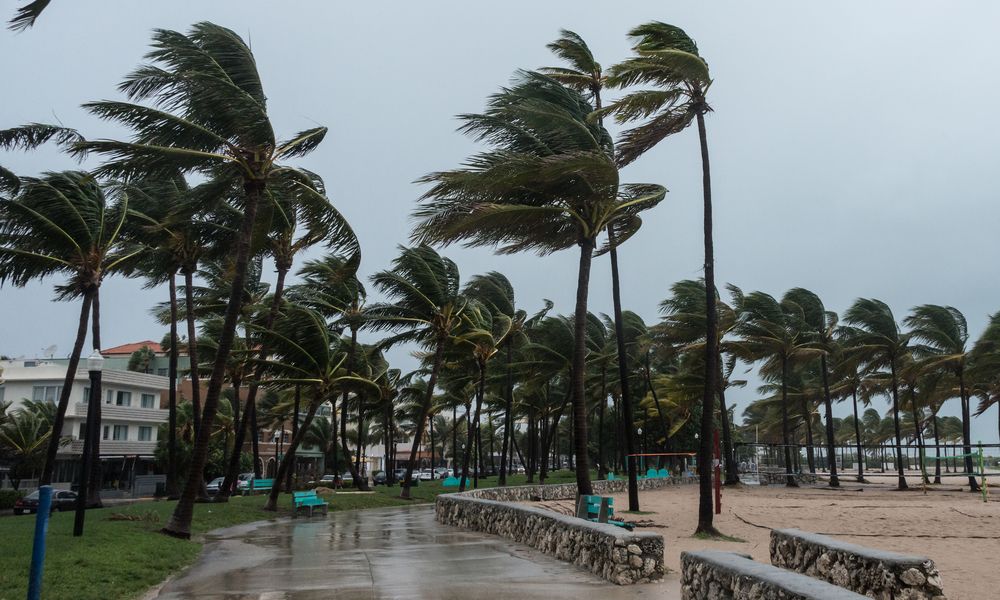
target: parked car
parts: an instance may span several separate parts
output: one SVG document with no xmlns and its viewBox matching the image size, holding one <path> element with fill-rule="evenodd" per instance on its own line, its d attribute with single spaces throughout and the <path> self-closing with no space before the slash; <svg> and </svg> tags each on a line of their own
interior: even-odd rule
<svg viewBox="0 0 1000 600">
<path fill-rule="evenodd" d="M 237 482 L 237 490 L 241 491 L 249 487 L 250 481 L 254 479 L 254 472 L 248 472 L 239 474 Z"/>
<path fill-rule="evenodd" d="M 373 485 L 387 485 L 387 473 L 384 471 L 375 471 L 373 475 Z"/>
<path fill-rule="evenodd" d="M 435 479 L 444 479 L 452 476 L 452 470 L 444 467 L 434 468 Z"/>
<path fill-rule="evenodd" d="M 77 493 L 69 490 L 54 490 L 52 498 L 51 511 L 58 511 L 75 510 L 77 498 Z M 30 514 L 37 512 L 39 501 L 39 491 L 36 490 L 23 498 L 20 498 L 15 501 L 13 511 L 15 515 Z"/>
<path fill-rule="evenodd" d="M 223 477 L 217 477 L 207 484 L 206 488 L 208 495 L 216 495 L 219 491 L 224 482 L 225 478 Z"/>
<path fill-rule="evenodd" d="M 431 469 L 421 469 L 419 475 L 419 479 L 422 481 L 430 481 L 435 478 L 434 473 Z"/>
<path fill-rule="evenodd" d="M 394 472 L 394 477 L 397 482 L 401 482 L 405 479 L 406 469 L 396 469 Z"/>
</svg>

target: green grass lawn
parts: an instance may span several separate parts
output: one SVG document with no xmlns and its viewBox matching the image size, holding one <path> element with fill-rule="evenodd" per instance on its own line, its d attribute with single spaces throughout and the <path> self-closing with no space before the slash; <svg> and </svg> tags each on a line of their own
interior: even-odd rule
<svg viewBox="0 0 1000 600">
<path fill-rule="evenodd" d="M 72 538 L 73 512 L 55 513 L 50 520 L 42 595 L 46 600 L 104 600 L 110 598 L 135 598 L 173 573 L 195 561 L 202 548 L 201 536 L 214 529 L 290 515 L 291 496 L 282 494 L 279 513 L 263 512 L 264 497 L 259 495 L 252 497 L 234 497 L 226 504 L 196 504 L 193 525 L 193 541 L 179 540 L 157 533 L 173 511 L 176 502 L 164 501 L 141 502 L 133 505 L 87 511 L 85 536 Z M 20 600 L 25 598 L 35 516 L 0 517 L 0 600 Z M 412 489 L 412 501 L 398 499 L 400 488 L 379 486 L 373 494 L 340 493 L 327 498 L 333 511 L 399 506 L 431 502 L 440 493 L 454 491 L 458 488 L 442 488 L 440 481 L 422 482 Z M 546 483 L 567 483 L 575 480 L 573 471 L 563 470 L 551 474 Z M 137 521 L 111 520 L 111 515 L 119 513 L 143 518 Z M 525 475 L 514 475 L 508 478 L 509 485 L 524 485 Z M 482 488 L 496 486 L 496 477 L 479 481 Z"/>
</svg>

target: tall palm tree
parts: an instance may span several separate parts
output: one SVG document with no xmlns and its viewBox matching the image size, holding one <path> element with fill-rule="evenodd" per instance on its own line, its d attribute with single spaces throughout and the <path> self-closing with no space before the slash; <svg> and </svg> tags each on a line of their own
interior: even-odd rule
<svg viewBox="0 0 1000 600">
<path fill-rule="evenodd" d="M 822 352 L 803 331 L 800 325 L 803 319 L 801 308 L 792 302 L 778 302 L 774 297 L 762 292 L 753 292 L 743 297 L 736 308 L 740 316 L 734 331 L 742 338 L 730 345 L 740 358 L 749 362 L 764 361 L 760 371 L 763 377 L 772 379 L 780 383 L 780 400 L 782 420 L 782 442 L 784 447 L 786 486 L 797 487 L 792 471 L 791 439 L 789 425 L 788 404 L 789 386 L 793 367 L 806 361 L 817 359 Z M 807 415 L 803 415 L 806 430 L 810 428 L 811 418 Z"/>
<path fill-rule="evenodd" d="M 829 487 L 840 487 L 836 463 L 834 420 L 832 412 L 832 398 L 830 390 L 829 371 L 827 356 L 831 353 L 835 342 L 834 338 L 839 318 L 835 312 L 827 311 L 821 300 L 815 293 L 803 288 L 794 288 L 785 293 L 783 300 L 795 303 L 801 308 L 803 318 L 802 322 L 816 343 L 818 348 L 824 351 L 820 355 L 820 372 L 823 389 L 823 398 L 825 410 L 825 427 L 827 446 L 827 460 L 829 472 Z"/>
<path fill-rule="evenodd" d="M 189 477 L 179 502 L 163 533 L 189 539 L 194 500 L 203 483 L 202 472 L 208 453 L 208 431 L 214 419 L 223 382 L 226 361 L 234 337 L 258 209 L 271 186 L 285 181 L 308 185 L 310 176 L 281 162 L 306 154 L 319 145 L 327 131 L 323 126 L 306 130 L 281 143 L 276 137 L 266 109 L 266 98 L 251 49 L 234 31 L 204 21 L 193 26 L 188 34 L 166 30 L 155 30 L 152 51 L 145 56 L 151 62 L 138 68 L 118 86 L 133 102 L 102 101 L 85 104 L 85 108 L 97 116 L 129 127 L 132 131 L 132 141 L 101 140 L 78 143 L 77 152 L 93 152 L 109 158 L 98 173 L 129 179 L 179 171 L 201 173 L 211 178 L 216 193 L 209 196 L 229 195 L 241 205 L 243 214 L 235 249 L 232 292 L 228 302 L 218 349 L 204 401 L 202 427 L 195 446 Z M 149 101 L 147 106 L 134 101 Z"/>
<path fill-rule="evenodd" d="M 398 331 L 380 344 L 384 347 L 406 342 L 417 342 L 432 352 L 431 369 L 427 382 L 427 389 L 419 408 L 409 459 L 401 492 L 401 498 L 410 498 L 412 475 L 423 433 L 431 409 L 434 391 L 446 346 L 460 322 L 467 302 L 460 292 L 460 277 L 457 265 L 428 246 L 420 246 L 400 249 L 400 256 L 393 261 L 391 269 L 379 272 L 372 277 L 373 286 L 387 297 L 387 301 L 369 307 L 365 326 L 375 330 Z"/>
<path fill-rule="evenodd" d="M 605 84 L 605 77 L 600 63 L 596 61 L 586 42 L 575 32 L 562 29 L 560 38 L 548 45 L 549 49 L 567 63 L 569 67 L 557 67 L 543 68 L 542 72 L 577 92 L 589 95 L 598 116 L 598 122 L 603 128 L 602 113 L 603 104 L 601 94 Z M 621 240 L 614 223 L 609 223 L 607 230 L 609 251 L 612 274 L 612 289 L 615 338 L 618 344 L 616 351 L 623 410 L 628 414 L 632 414 L 632 399 L 628 385 L 629 371 L 624 343 L 619 270 L 617 249 Z M 637 473 L 633 460 L 629 460 L 628 469 L 629 510 L 639 511 Z M 625 427 L 625 450 L 628 456 L 635 454 L 635 437 L 631 427 Z"/>
<path fill-rule="evenodd" d="M 698 463 L 705 466 L 711 463 L 714 403 L 718 388 L 718 361 L 716 345 L 718 321 L 714 272 L 714 256 L 710 164 L 704 115 L 711 110 L 705 95 L 712 82 L 706 61 L 700 56 L 695 42 L 681 28 L 655 21 L 634 28 L 628 35 L 635 41 L 634 56 L 609 69 L 608 86 L 623 88 L 637 84 L 649 84 L 654 88 L 632 92 L 608 107 L 620 123 L 646 119 L 643 123 L 625 132 L 617 146 L 617 160 L 620 165 L 627 165 L 669 136 L 681 131 L 695 121 L 698 128 L 702 166 L 704 226 L 704 277 L 706 284 L 706 326 L 705 365 L 706 371 Z M 713 525 L 711 474 L 709 469 L 701 469 L 698 532 L 713 534 L 717 533 Z"/>
<path fill-rule="evenodd" d="M 896 464 L 898 476 L 898 489 L 903 490 L 908 488 L 901 458 L 902 452 L 899 410 L 898 371 L 902 357 L 906 354 L 911 335 L 901 331 L 889 306 L 880 300 L 859 298 L 844 314 L 844 321 L 854 329 L 850 335 L 854 339 L 856 350 L 865 362 L 867 371 L 873 372 L 883 369 L 889 369 L 889 377 L 895 437 Z"/>
<path fill-rule="evenodd" d="M 971 395 L 966 380 L 966 371 L 969 358 L 967 324 L 963 314 L 955 307 L 925 304 L 913 308 L 903 323 L 910 329 L 910 335 L 917 343 L 912 348 L 915 358 L 921 361 L 923 368 L 927 370 L 939 369 L 949 371 L 957 378 L 959 389 L 963 427 L 963 451 L 966 455 L 965 460 L 966 471 L 969 475 L 970 491 L 979 491 L 979 485 L 975 478 L 971 453 L 971 416 L 970 407 Z"/>
<path fill-rule="evenodd" d="M 141 248 L 123 245 L 120 235 L 128 214 L 127 196 L 122 196 L 118 203 L 109 202 L 102 188 L 90 174 L 76 171 L 43 174 L 40 178 L 23 178 L 15 198 L 0 198 L 0 286 L 7 282 L 19 288 L 31 281 L 53 275 L 64 275 L 68 279 L 55 287 L 57 300 L 82 299 L 76 338 L 70 356 L 53 425 L 56 434 L 50 437 L 40 480 L 42 486 L 51 482 L 64 419 L 92 312 L 95 317 L 92 337 L 97 344 L 100 338 L 99 313 L 95 306 L 102 281 L 109 274 L 122 269 L 141 252 Z"/>
<path fill-rule="evenodd" d="M 577 483 L 580 494 L 592 493 L 589 472 L 585 379 L 587 303 L 591 264 L 598 236 L 615 223 L 619 244 L 633 234 L 641 223 L 638 213 L 659 203 L 666 193 L 661 186 L 642 184 L 619 185 L 618 169 L 611 157 L 612 141 L 605 128 L 587 118 L 594 109 L 579 93 L 540 73 L 521 71 L 511 86 L 490 97 L 485 114 L 464 115 L 462 131 L 489 143 L 492 148 L 471 158 L 465 168 L 429 174 L 419 181 L 433 184 L 415 213 L 418 220 L 413 238 L 420 242 L 442 244 L 462 242 L 467 246 L 494 246 L 501 253 L 532 251 L 545 254 L 578 246 L 580 252 L 575 311 L 572 392 Z"/>
</svg>

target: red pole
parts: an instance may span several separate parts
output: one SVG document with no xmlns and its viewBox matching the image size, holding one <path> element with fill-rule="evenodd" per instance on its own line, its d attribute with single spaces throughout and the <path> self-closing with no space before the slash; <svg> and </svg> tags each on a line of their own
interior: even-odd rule
<svg viewBox="0 0 1000 600">
<path fill-rule="evenodd" d="M 715 505 L 715 514 L 721 514 L 721 469 L 720 450 L 719 433 L 717 429 L 714 433 L 714 453 L 715 457 L 714 464 Z"/>
</svg>

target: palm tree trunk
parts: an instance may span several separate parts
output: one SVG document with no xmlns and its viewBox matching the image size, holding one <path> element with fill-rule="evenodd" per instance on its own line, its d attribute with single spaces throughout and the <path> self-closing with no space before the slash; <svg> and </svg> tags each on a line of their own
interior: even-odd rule
<svg viewBox="0 0 1000 600">
<path fill-rule="evenodd" d="M 892 387 L 893 421 L 894 421 L 896 465 L 898 476 L 898 489 L 903 490 L 908 489 L 902 459 L 901 431 L 900 427 L 898 397 L 898 385 L 896 373 L 895 357 L 890 362 L 891 369 Z"/>
<path fill-rule="evenodd" d="M 187 327 L 188 341 L 187 347 L 188 353 L 192 393 L 193 422 L 195 434 L 200 430 L 201 416 L 202 411 L 201 404 L 200 375 L 198 365 L 198 353 L 197 342 L 196 319 L 193 294 L 193 281 L 194 267 L 187 267 L 183 269 L 185 281 L 185 314 Z"/>
<path fill-rule="evenodd" d="M 473 444 L 475 440 L 475 433 L 478 429 L 478 424 L 484 392 L 485 378 L 485 367 L 481 363 L 479 366 L 480 375 L 476 392 L 475 409 L 473 419 L 469 423 L 467 434 L 467 443 L 463 458 L 463 464 L 459 492 L 464 491 L 469 474 L 469 468 L 471 457 L 473 453 Z M 479 466 L 477 466 L 476 474 L 474 476 L 474 487 L 478 487 Z"/>
<path fill-rule="evenodd" d="M 704 109 L 698 109 L 697 118 L 701 154 L 703 179 L 704 243 L 704 272 L 706 296 L 705 376 L 700 433 L 701 437 L 698 455 L 699 477 L 699 505 L 697 533 L 714 535 L 718 533 L 713 524 L 712 460 L 714 431 L 714 402 L 718 391 L 717 372 L 718 348 L 718 321 L 714 272 L 714 252 L 710 166 L 704 115 Z"/>
<path fill-rule="evenodd" d="M 256 398 L 259 384 L 263 375 L 263 361 L 267 359 L 269 352 L 269 345 L 265 338 L 260 345 L 259 357 L 262 362 L 255 370 L 255 376 L 249 388 L 242 419 L 239 418 L 239 410 L 240 398 L 238 392 L 234 396 L 234 419 L 237 423 L 233 451 L 228 463 L 224 482 L 215 498 L 215 502 L 227 502 L 231 492 L 236 486 L 243 446 L 245 442 L 247 415 L 250 415 L 253 434 L 252 447 L 255 476 L 259 476 L 258 470 L 259 446 L 257 437 Z M 290 267 L 280 266 L 277 270 L 277 279 L 271 303 L 264 327 L 267 331 L 272 328 L 280 310 L 286 276 Z M 251 348 L 252 344 L 248 338 L 247 348 Z"/>
<path fill-rule="evenodd" d="M 276 472 L 273 485 L 263 510 L 277 511 L 277 502 L 281 489 L 283 480 L 287 479 L 295 459 L 296 452 L 312 421 L 320 403 L 318 398 L 312 398 L 309 403 L 309 407 L 302 427 L 293 435 Z"/>
<path fill-rule="evenodd" d="M 171 536 L 189 539 L 195 498 L 204 487 L 203 473 L 208 454 L 209 436 L 215 415 L 238 319 L 241 309 L 242 299 L 250 253 L 251 240 L 256 219 L 257 208 L 265 189 L 265 181 L 261 179 L 251 179 L 245 185 L 245 202 L 243 223 L 240 228 L 230 294 L 218 343 L 215 360 L 205 399 L 200 429 L 197 434 L 187 482 L 174 512 L 162 531 Z"/>
<path fill-rule="evenodd" d="M 504 433 L 503 433 L 501 453 L 501 462 L 498 482 L 498 486 L 506 486 L 507 468 L 508 458 L 510 450 L 511 439 L 513 435 L 512 416 L 513 392 L 512 357 L 512 345 L 513 339 L 508 337 L 506 345 L 506 369 L 505 402 L 503 421 Z"/>
<path fill-rule="evenodd" d="M 458 467 L 458 458 L 457 435 L 458 426 L 457 415 L 457 403 L 452 406 L 452 426 L 451 430 L 452 438 L 452 471 L 457 473 Z"/>
<path fill-rule="evenodd" d="M 798 484 L 793 474 L 792 467 L 791 442 L 789 427 L 788 405 L 787 392 L 787 378 L 788 362 L 784 354 L 781 358 L 782 373 L 781 380 L 782 430 L 786 479 L 786 487 L 798 487 Z"/>
<path fill-rule="evenodd" d="M 525 464 L 526 483 L 534 483 L 535 467 L 535 449 L 536 445 L 535 441 L 536 431 L 536 418 L 534 409 L 529 407 L 527 411 L 527 420 L 528 424 L 525 441 L 526 443 L 527 461 Z"/>
<path fill-rule="evenodd" d="M 971 493 L 980 491 L 980 487 L 973 474 L 974 468 L 971 454 L 972 450 L 971 443 L 971 430 L 970 399 L 965 385 L 964 370 L 960 368 L 958 373 L 960 386 L 960 393 L 962 405 L 962 425 L 963 453 L 966 454 L 964 461 L 965 465 L 965 472 L 969 474 L 968 479 Z"/>
<path fill-rule="evenodd" d="M 253 464 L 254 477 L 258 478 L 262 476 L 261 470 L 262 464 L 260 457 L 260 450 L 259 446 L 260 438 L 260 428 L 258 422 L 257 408 L 256 403 L 248 404 L 246 413 L 249 413 L 251 438 L 251 448 Z"/>
<path fill-rule="evenodd" d="M 586 397 L 585 389 L 587 305 L 590 273 L 594 244 L 593 239 L 585 239 L 580 244 L 580 254 L 574 324 L 574 350 L 572 360 L 572 373 L 571 380 L 574 435 L 576 462 L 577 495 L 589 495 L 593 493 L 589 472 L 587 424 Z"/>
<path fill-rule="evenodd" d="M 854 418 L 855 434 L 857 449 L 858 471 L 857 481 L 861 483 L 865 483 L 864 474 L 864 463 L 865 457 L 862 442 L 860 427 L 860 422 L 858 413 L 857 394 L 857 387 L 852 388 L 852 394 Z"/>
<path fill-rule="evenodd" d="M 410 489 L 412 485 L 412 475 L 422 435 L 422 431 L 426 424 L 427 417 L 433 402 L 433 394 L 443 357 L 444 347 L 447 337 L 439 334 L 435 344 L 435 351 L 431 373 L 428 380 L 427 391 L 422 403 L 408 463 L 400 497 L 407 500 L 411 498 Z"/>
<path fill-rule="evenodd" d="M 76 338 L 69 360 L 55 415 L 47 448 L 45 461 L 39 481 L 39 486 L 51 484 L 67 408 L 87 331 L 92 304 L 97 288 L 93 286 L 88 288 L 84 293 Z"/>
<path fill-rule="evenodd" d="M 298 436 L 299 424 L 301 387 L 299 383 L 295 385 L 293 413 L 292 432 L 293 441 Z M 293 476 L 295 472 L 295 460 L 293 456 L 291 466 L 288 470 L 287 478 L 285 486 L 287 490 L 291 491 L 293 484 Z"/>
<path fill-rule="evenodd" d="M 734 445 L 732 439 L 731 429 L 732 429 L 725 397 L 726 386 L 722 375 L 722 360 L 720 351 L 717 376 L 719 381 L 718 390 L 720 423 L 722 431 L 722 447 L 725 465 L 725 479 L 724 483 L 727 485 L 736 485 L 740 483 Z"/>
<path fill-rule="evenodd" d="M 932 417 L 933 421 L 933 425 L 935 444 L 935 471 L 934 484 L 941 484 L 941 462 L 940 457 L 941 453 L 940 440 L 938 426 L 938 417 L 936 413 Z"/>
<path fill-rule="evenodd" d="M 800 403 L 805 431 L 807 461 L 808 469 L 811 474 L 815 474 L 816 471 L 813 444 L 814 444 L 812 428 L 811 412 L 808 407 L 808 403 L 805 393 L 800 394 Z"/>
<path fill-rule="evenodd" d="M 367 478 L 361 467 L 362 456 L 364 452 L 365 444 L 364 428 L 365 422 L 364 402 L 365 398 L 363 394 L 356 394 L 356 398 L 358 403 L 357 436 L 357 450 L 354 463 L 355 479 L 361 477 L 364 481 L 359 484 L 356 481 L 356 486 L 360 489 L 368 489 Z M 432 459 L 433 461 L 433 436 L 431 439 Z"/>
<path fill-rule="evenodd" d="M 834 433 L 831 394 L 830 394 L 826 356 L 822 354 L 821 359 L 822 378 L 824 389 L 824 394 L 826 426 L 827 450 L 828 466 L 830 475 L 829 484 L 830 487 L 839 487 L 839 480 L 837 472 L 836 460 L 834 444 L 835 444 Z"/>
<path fill-rule="evenodd" d="M 602 366 L 601 377 L 601 394 L 598 409 L 598 471 L 597 476 L 599 480 L 607 479 L 607 468 L 605 450 L 605 442 L 604 419 L 607 399 L 606 384 L 606 366 Z"/>
<path fill-rule="evenodd" d="M 91 438 L 91 450 L 93 459 L 89 475 L 88 498 L 86 502 L 88 507 L 102 507 L 103 505 L 100 494 L 103 484 L 103 469 L 100 454 L 101 435 L 96 435 Z M 91 323 L 92 345 L 97 352 L 102 347 L 100 319 L 100 288 L 96 287 L 94 293 L 91 309 Z M 102 413 L 102 403 L 99 397 L 97 403 L 93 403 L 95 413 L 93 421 L 100 428 Z"/>
<path fill-rule="evenodd" d="M 348 392 L 344 391 L 342 395 L 341 404 L 341 432 L 340 430 L 342 449 L 345 455 L 345 459 L 352 477 L 353 485 L 360 490 L 368 491 L 367 480 L 362 481 L 356 462 L 352 461 L 348 445 L 347 432 L 346 428 L 348 421 Z M 351 342 L 347 359 L 348 372 L 353 374 L 355 367 L 355 357 L 357 349 L 357 327 L 351 325 Z M 360 458 L 360 447 L 359 450 L 358 461 Z M 359 405 L 359 415 L 361 410 Z"/>
<path fill-rule="evenodd" d="M 632 408 L 628 374 L 627 355 L 625 345 L 620 290 L 620 280 L 616 245 L 613 241 L 613 229 L 609 226 L 608 233 L 611 247 L 610 256 L 612 272 L 612 289 L 618 370 L 619 374 L 621 395 L 621 403 L 626 415 L 632 415 Z M 633 459 L 626 459 L 628 463 L 627 471 L 629 507 L 629 511 L 639 511 L 637 474 Z M 624 454 L 629 455 L 635 455 L 635 438 L 630 417 L 622 426 L 624 435 Z"/>
<path fill-rule="evenodd" d="M 909 387 L 911 406 L 911 415 L 913 420 L 914 432 L 914 440 L 916 441 L 918 448 L 917 460 L 921 478 L 924 484 L 930 483 L 926 475 L 926 471 L 922 460 L 925 453 L 923 437 L 921 433 L 922 423 L 919 418 L 917 407 L 917 399 L 913 386 Z"/>
<path fill-rule="evenodd" d="M 169 279 L 170 315 L 170 347 L 168 372 L 170 380 L 168 391 L 168 430 L 167 449 L 168 457 L 166 491 L 169 499 L 173 500 L 179 498 L 179 492 L 177 466 L 177 442 L 176 438 L 177 418 L 178 333 L 177 329 L 178 313 L 176 286 L 176 273 L 171 273 Z"/>
</svg>

